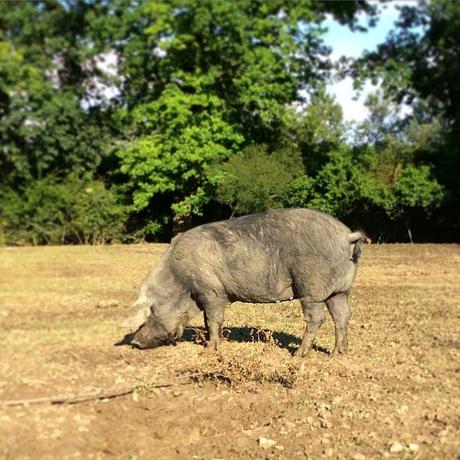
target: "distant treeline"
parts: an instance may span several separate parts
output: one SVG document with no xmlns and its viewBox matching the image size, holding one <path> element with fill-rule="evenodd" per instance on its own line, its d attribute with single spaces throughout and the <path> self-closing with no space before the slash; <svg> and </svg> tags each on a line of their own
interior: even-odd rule
<svg viewBox="0 0 460 460">
<path fill-rule="evenodd" d="M 358 59 L 332 62 L 322 40 L 325 19 L 331 17 L 357 31 L 364 27 L 356 18 L 366 12 L 369 28 L 379 19 L 379 3 L 362 1 L 214 0 L 135 1 L 49 0 L 32 2 L 0 2 L 0 244 L 50 244 L 124 242 L 168 240 L 172 234 L 196 224 L 277 207 L 313 207 L 335 215 L 353 227 L 365 230 L 374 241 L 458 241 L 460 226 L 459 174 L 460 94 L 460 3 L 435 0 L 403 6 L 397 26 L 377 51 L 367 53 Z M 352 76 L 358 88 L 369 78 L 381 88 L 367 99 L 371 115 L 362 123 L 351 125 L 344 122 L 341 108 L 324 89 L 332 76 Z M 402 115 L 397 111 L 401 102 L 409 106 Z"/>
</svg>

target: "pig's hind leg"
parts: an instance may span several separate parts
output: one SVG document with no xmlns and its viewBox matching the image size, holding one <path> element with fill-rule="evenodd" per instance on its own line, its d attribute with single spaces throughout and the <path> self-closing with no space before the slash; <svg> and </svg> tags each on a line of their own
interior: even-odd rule
<svg viewBox="0 0 460 460">
<path fill-rule="evenodd" d="M 347 331 L 348 321 L 351 316 L 351 311 L 348 302 L 348 295 L 344 293 L 332 295 L 328 300 L 325 300 L 330 313 L 335 323 L 335 332 L 336 336 L 335 347 L 333 354 L 344 353 L 347 351 L 348 345 Z"/>
<path fill-rule="evenodd" d="M 324 300 L 327 298 L 326 289 L 320 281 L 314 284 L 312 279 L 307 276 L 306 272 L 298 269 L 292 273 L 293 277 L 293 281 L 294 291 L 296 298 L 300 298 L 303 313 L 307 324 L 301 343 L 295 353 L 298 356 L 305 356 L 312 348 L 317 332 L 326 320 Z M 319 275 L 317 280 L 322 280 Z"/>
<path fill-rule="evenodd" d="M 301 298 L 302 309 L 307 323 L 305 331 L 300 345 L 294 355 L 300 356 L 304 356 L 309 352 L 313 345 L 316 334 L 319 329 L 326 319 L 324 302 L 309 302 L 306 298 Z"/>
</svg>

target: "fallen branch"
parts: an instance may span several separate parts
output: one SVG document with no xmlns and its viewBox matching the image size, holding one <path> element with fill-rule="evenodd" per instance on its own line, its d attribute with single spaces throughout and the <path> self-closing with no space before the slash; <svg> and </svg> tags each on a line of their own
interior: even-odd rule
<svg viewBox="0 0 460 460">
<path fill-rule="evenodd" d="M 139 386 L 134 386 L 129 388 L 117 391 L 105 392 L 100 391 L 92 393 L 76 395 L 56 396 L 44 397 L 27 399 L 13 400 L 0 401 L 0 406 L 12 406 L 45 403 L 50 403 L 55 405 L 62 404 L 73 404 L 96 400 L 111 399 L 127 395 L 133 393 Z M 156 385 L 152 388 L 160 388 L 171 387 L 173 384 L 162 384 Z"/>
</svg>

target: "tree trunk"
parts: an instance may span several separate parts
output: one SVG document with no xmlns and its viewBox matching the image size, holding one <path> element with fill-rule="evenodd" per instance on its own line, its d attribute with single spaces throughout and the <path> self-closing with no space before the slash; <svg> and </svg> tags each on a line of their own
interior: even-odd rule
<svg viewBox="0 0 460 460">
<path fill-rule="evenodd" d="M 410 244 L 413 244 L 412 232 L 409 226 L 409 221 L 406 221 L 406 226 Z"/>
<path fill-rule="evenodd" d="M 176 236 L 186 231 L 190 228 L 191 228 L 191 216 L 180 216 L 174 215 L 172 219 L 172 237 Z"/>
</svg>

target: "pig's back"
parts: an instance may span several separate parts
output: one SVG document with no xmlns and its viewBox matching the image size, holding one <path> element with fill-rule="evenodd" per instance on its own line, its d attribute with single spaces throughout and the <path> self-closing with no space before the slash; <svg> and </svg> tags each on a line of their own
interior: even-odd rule
<svg viewBox="0 0 460 460">
<path fill-rule="evenodd" d="M 293 273 L 312 279 L 313 284 L 323 283 L 325 290 L 336 275 L 341 261 L 347 258 L 348 248 L 347 237 L 350 231 L 346 226 L 332 217 L 317 211 L 305 209 L 285 209 L 266 212 L 199 226 L 185 233 L 174 241 L 171 253 L 174 270 L 186 279 L 193 288 L 208 288 L 219 291 L 224 291 L 231 299 L 258 302 L 270 302 L 287 299 L 294 295 L 293 282 Z"/>
</svg>

